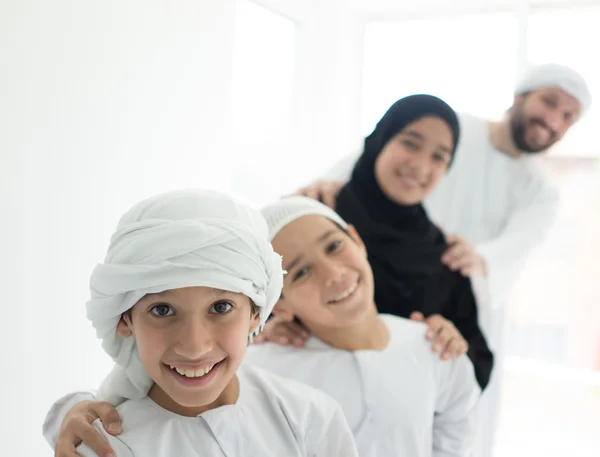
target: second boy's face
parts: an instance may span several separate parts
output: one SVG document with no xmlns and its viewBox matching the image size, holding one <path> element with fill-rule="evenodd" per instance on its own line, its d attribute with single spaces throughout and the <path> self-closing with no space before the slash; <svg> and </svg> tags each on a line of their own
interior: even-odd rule
<svg viewBox="0 0 600 457">
<path fill-rule="evenodd" d="M 339 328 L 352 325 L 364 317 L 366 312 L 372 310 L 374 289 L 372 272 L 367 259 L 365 247 L 354 231 L 352 237 L 345 233 L 331 221 L 323 216 L 311 215 L 299 218 L 280 231 L 273 241 L 274 250 L 283 257 L 283 263 L 286 273 L 282 297 L 277 307 L 298 317 L 310 328 Z"/>
<path fill-rule="evenodd" d="M 252 316 L 251 303 L 248 297 L 207 287 L 188 287 L 145 296 L 132 309 L 131 314 L 122 318 L 118 328 L 121 336 L 134 336 L 142 364 L 156 384 L 151 397 L 165 408 L 182 415 L 196 415 L 211 407 L 220 406 L 224 395 L 228 395 L 232 381 L 245 353 L 249 332 L 258 325 L 258 315 Z"/>
</svg>

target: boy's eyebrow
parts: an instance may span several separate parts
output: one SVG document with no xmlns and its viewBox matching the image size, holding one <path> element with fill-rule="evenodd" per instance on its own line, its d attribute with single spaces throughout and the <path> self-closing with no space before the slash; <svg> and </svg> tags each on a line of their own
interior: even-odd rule
<svg viewBox="0 0 600 457">
<path fill-rule="evenodd" d="M 289 271 L 297 265 L 301 260 L 303 256 L 301 253 L 284 268 L 287 271 Z M 326 239 L 330 236 L 338 231 L 337 229 L 332 229 L 328 231 L 327 231 L 316 240 L 316 243 L 319 243 Z"/>
<path fill-rule="evenodd" d="M 284 266 L 284 270 L 289 271 L 293 268 L 299 263 L 302 258 L 302 255 L 298 255 L 295 259 L 290 262 L 285 268 Z"/>
<path fill-rule="evenodd" d="M 169 295 L 170 293 L 169 289 L 164 291 L 152 293 L 148 293 L 144 296 L 147 297 L 165 297 Z"/>
<path fill-rule="evenodd" d="M 172 290 L 166 290 L 161 292 L 149 293 L 144 296 L 145 297 L 154 297 L 163 298 L 168 297 L 172 295 Z M 213 295 L 217 298 L 218 298 L 230 292 L 220 289 L 214 288 Z"/>
</svg>

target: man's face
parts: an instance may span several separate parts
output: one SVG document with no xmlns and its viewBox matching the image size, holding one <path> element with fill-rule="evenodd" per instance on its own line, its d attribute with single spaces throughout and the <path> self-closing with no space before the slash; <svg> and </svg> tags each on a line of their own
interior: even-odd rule
<svg viewBox="0 0 600 457">
<path fill-rule="evenodd" d="M 559 141 L 580 116 L 581 108 L 579 101 L 569 94 L 559 88 L 542 88 L 523 95 L 517 95 L 510 113 L 510 121 L 512 137 L 517 148 L 526 153 L 534 153 L 543 152 Z"/>
</svg>

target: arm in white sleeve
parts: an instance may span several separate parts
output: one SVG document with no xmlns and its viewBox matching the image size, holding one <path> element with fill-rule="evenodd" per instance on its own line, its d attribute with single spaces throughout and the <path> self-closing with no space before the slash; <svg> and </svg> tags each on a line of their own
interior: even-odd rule
<svg viewBox="0 0 600 457">
<path fill-rule="evenodd" d="M 115 454 L 115 457 L 134 457 L 134 455 L 130 448 L 117 437 L 111 435 L 106 432 L 100 420 L 98 419 L 92 424 L 96 429 L 108 442 Z M 99 457 L 91 448 L 84 443 L 81 443 L 76 449 L 77 454 L 81 457 Z"/>
<path fill-rule="evenodd" d="M 476 407 L 479 401 L 481 391 L 476 381 L 472 365 L 469 359 L 464 355 L 456 360 L 442 362 L 438 365 L 440 369 L 440 374 L 438 382 L 438 393 L 436 401 L 436 411 L 433 424 L 433 457 L 469 457 L 473 455 L 477 426 L 477 412 Z"/>
<path fill-rule="evenodd" d="M 353 170 L 356 163 L 361 154 L 361 152 L 355 153 L 345 156 L 337 162 L 323 175 L 318 179 L 325 181 L 336 181 L 345 183 L 349 181 Z"/>
<path fill-rule="evenodd" d="M 479 302 L 483 302 L 487 306 L 494 308 L 506 302 L 507 298 L 527 258 L 534 248 L 543 242 L 556 219 L 559 202 L 559 194 L 557 189 L 553 186 L 542 176 L 536 176 L 520 189 L 517 195 L 518 206 L 514 208 L 504 228 L 498 236 L 475 247 L 476 251 L 482 256 L 486 263 L 487 277 L 473 277 L 473 286 Z"/>
<path fill-rule="evenodd" d="M 43 426 L 43 435 L 53 450 L 54 449 L 59 435 L 61 425 L 67 413 L 78 403 L 82 401 L 95 401 L 95 392 L 89 391 L 91 392 L 78 392 L 69 394 L 56 401 L 51 407 L 45 418 Z"/>
<path fill-rule="evenodd" d="M 333 399 L 323 396 L 321 401 L 319 401 L 322 411 L 317 414 L 307 431 L 306 442 L 315 444 L 307 447 L 309 457 L 358 457 L 358 452 L 355 443 L 353 434 L 346 420 L 341 408 Z"/>
</svg>

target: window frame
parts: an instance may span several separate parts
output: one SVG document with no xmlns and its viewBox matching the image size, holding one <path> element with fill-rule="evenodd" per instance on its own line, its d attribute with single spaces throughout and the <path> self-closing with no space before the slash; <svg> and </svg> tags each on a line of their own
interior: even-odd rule
<svg viewBox="0 0 600 457">
<path fill-rule="evenodd" d="M 417 7 L 394 6 L 395 2 L 380 0 L 373 0 L 368 8 L 357 5 L 362 2 L 351 2 L 348 7 L 359 17 L 363 46 L 358 52 L 364 55 L 364 43 L 368 24 L 374 22 L 388 21 L 393 22 L 434 19 L 447 19 L 476 14 L 485 14 L 504 13 L 515 14 L 517 21 L 517 35 L 516 78 L 521 78 L 530 67 L 528 34 L 530 15 L 544 11 L 570 11 L 600 7 L 600 0 L 523 0 L 519 2 L 502 0 L 490 1 L 488 5 L 480 1 L 470 3 L 466 0 L 464 5 L 443 6 L 434 0 L 425 0 Z M 559 148 L 551 152 L 550 157 L 564 157 L 581 158 L 600 157 L 600 151 L 597 156 L 582 152 L 566 153 Z M 361 108 L 355 114 L 354 125 L 362 127 L 363 78 L 356 93 L 359 99 L 356 105 Z M 364 56 L 362 55 L 357 59 L 364 64 Z"/>
<path fill-rule="evenodd" d="M 435 13 L 421 11 L 384 13 L 373 13 L 365 15 L 360 24 L 362 40 L 362 46 L 360 52 L 361 72 L 360 85 L 358 92 L 360 110 L 356 114 L 356 118 L 354 124 L 358 126 L 361 133 L 364 127 L 363 118 L 364 104 L 365 48 L 367 30 L 368 26 L 374 23 L 389 22 L 405 22 L 435 20 L 450 20 L 467 16 L 500 14 L 507 15 L 513 15 L 517 23 L 517 31 L 518 37 L 516 41 L 516 49 L 517 51 L 515 69 L 515 84 L 528 67 L 527 59 L 523 59 L 527 51 L 526 40 L 524 45 L 523 37 L 527 38 L 527 23 L 522 20 L 523 15 L 516 14 L 516 11 L 523 8 L 512 8 L 505 6 L 500 7 L 480 6 L 455 9 L 436 9 Z"/>
</svg>

